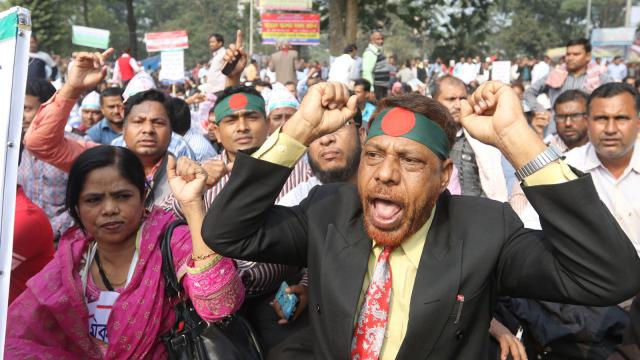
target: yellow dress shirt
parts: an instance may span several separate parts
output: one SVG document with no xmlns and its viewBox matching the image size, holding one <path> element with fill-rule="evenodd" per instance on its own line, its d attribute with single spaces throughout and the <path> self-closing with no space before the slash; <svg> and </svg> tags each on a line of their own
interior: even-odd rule
<svg viewBox="0 0 640 360">
<path fill-rule="evenodd" d="M 389 259 L 392 273 L 392 286 L 387 328 L 379 359 L 384 360 L 396 358 L 406 334 L 409 318 L 410 301 L 420 260 L 435 211 L 435 206 L 428 220 L 415 234 L 411 236 L 392 252 Z M 278 129 L 267 140 L 252 156 L 256 158 L 292 168 L 305 152 L 307 147 Z M 564 161 L 560 160 L 546 166 L 524 179 L 523 184 L 527 186 L 548 185 L 557 184 L 578 178 Z M 372 249 L 369 256 L 368 269 L 362 288 L 355 317 L 353 321 L 355 326 L 371 278 L 374 272 L 376 261 L 383 248 L 372 243 Z"/>
</svg>

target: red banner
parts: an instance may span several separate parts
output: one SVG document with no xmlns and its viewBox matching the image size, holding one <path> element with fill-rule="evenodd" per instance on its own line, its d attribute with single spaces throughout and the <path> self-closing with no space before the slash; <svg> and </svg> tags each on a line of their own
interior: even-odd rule
<svg viewBox="0 0 640 360">
<path fill-rule="evenodd" d="M 151 52 L 167 50 L 182 49 L 188 48 L 188 36 L 187 32 L 183 30 L 178 31 L 149 33 L 145 33 L 146 52 Z"/>
</svg>

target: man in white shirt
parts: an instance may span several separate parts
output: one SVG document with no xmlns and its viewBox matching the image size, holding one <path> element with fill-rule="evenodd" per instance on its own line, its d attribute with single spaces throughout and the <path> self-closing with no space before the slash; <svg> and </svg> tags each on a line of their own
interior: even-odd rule
<svg viewBox="0 0 640 360">
<path fill-rule="evenodd" d="M 222 35 L 218 34 L 212 34 L 209 38 L 209 47 L 212 53 L 212 57 L 209 63 L 209 70 L 207 76 L 207 83 L 211 85 L 211 91 L 213 93 L 224 90 L 225 86 L 226 76 L 222 74 L 223 62 L 223 58 L 225 54 L 224 39 Z"/>
<path fill-rule="evenodd" d="M 635 151 L 640 144 L 638 133 L 640 127 L 638 113 L 640 106 L 637 92 L 632 86 L 622 83 L 607 83 L 594 90 L 587 105 L 589 142 L 566 153 L 566 162 L 579 170 L 590 174 L 600 198 L 631 240 L 640 255 L 640 151 Z M 530 204 L 517 202 L 513 198 L 509 201 L 528 228 L 540 228 L 540 223 Z"/>
<path fill-rule="evenodd" d="M 543 60 L 538 62 L 538 63 L 533 66 L 531 74 L 532 77 L 531 82 L 534 83 L 546 76 L 547 76 L 550 70 L 550 65 L 551 60 L 548 56 L 544 56 Z"/>
<path fill-rule="evenodd" d="M 617 56 L 613 58 L 613 62 L 608 65 L 608 70 L 609 76 L 614 80 L 612 81 L 620 82 L 628 75 L 628 71 L 627 67 L 623 62 L 621 56 Z"/>
<path fill-rule="evenodd" d="M 346 85 L 349 85 L 352 79 L 351 77 L 356 63 L 355 59 L 357 51 L 357 46 L 354 44 L 350 44 L 345 47 L 343 54 L 335 59 L 331 65 L 329 73 L 328 81 L 340 82 Z"/>
<path fill-rule="evenodd" d="M 618 83 L 609 83 L 601 86 L 592 93 L 588 107 L 589 114 L 588 127 L 590 142 L 584 146 L 574 149 L 566 154 L 568 163 L 582 171 L 590 173 L 601 199 L 611 212 L 627 235 L 632 241 L 636 249 L 640 254 L 640 151 L 636 151 L 639 141 L 637 140 L 640 123 L 638 112 L 640 105 L 637 91 L 628 84 Z"/>
</svg>

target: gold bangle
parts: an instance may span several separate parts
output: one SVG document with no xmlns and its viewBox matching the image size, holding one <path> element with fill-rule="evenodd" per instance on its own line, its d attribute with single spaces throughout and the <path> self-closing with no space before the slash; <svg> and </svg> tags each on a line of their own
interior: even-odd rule
<svg viewBox="0 0 640 360">
<path fill-rule="evenodd" d="M 199 261 L 208 259 L 217 255 L 215 252 L 213 252 L 205 255 L 195 256 L 192 253 L 191 257 L 193 261 Z"/>
</svg>

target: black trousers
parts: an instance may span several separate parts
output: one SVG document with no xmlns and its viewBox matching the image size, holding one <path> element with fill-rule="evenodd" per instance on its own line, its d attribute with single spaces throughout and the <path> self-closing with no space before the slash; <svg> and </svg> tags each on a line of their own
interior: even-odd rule
<svg viewBox="0 0 640 360">
<path fill-rule="evenodd" d="M 312 360 L 314 356 L 313 352 L 312 331 L 310 326 L 307 327 L 288 338 L 272 349 L 268 356 L 267 360 Z"/>
<path fill-rule="evenodd" d="M 387 96 L 388 91 L 388 87 L 384 86 L 382 86 L 374 85 L 374 93 L 376 97 L 377 100 L 379 100 Z"/>
<path fill-rule="evenodd" d="M 275 299 L 275 293 L 255 297 L 247 298 L 238 312 L 248 320 L 257 335 L 264 355 L 267 356 L 272 348 L 303 329 L 308 327 L 309 323 L 308 311 L 306 309 L 294 322 L 284 325 L 277 324 L 280 319 L 273 308 L 269 303 Z"/>
</svg>

